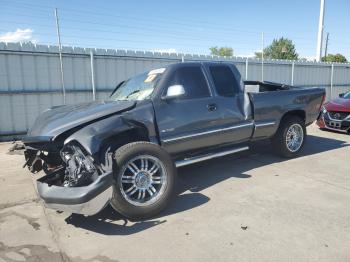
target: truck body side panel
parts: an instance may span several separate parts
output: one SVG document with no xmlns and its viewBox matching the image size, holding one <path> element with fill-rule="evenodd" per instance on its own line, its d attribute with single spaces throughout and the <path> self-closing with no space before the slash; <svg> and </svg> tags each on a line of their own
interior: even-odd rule
<svg viewBox="0 0 350 262">
<path fill-rule="evenodd" d="M 255 125 L 255 131 L 253 137 L 255 139 L 261 139 L 273 136 L 277 130 L 283 116 L 289 112 L 298 111 L 305 113 L 305 123 L 308 124 L 316 119 L 322 102 L 322 98 L 324 94 L 324 89 L 320 88 L 294 88 L 289 90 L 283 90 L 270 92 L 250 93 L 253 110 Z"/>
</svg>

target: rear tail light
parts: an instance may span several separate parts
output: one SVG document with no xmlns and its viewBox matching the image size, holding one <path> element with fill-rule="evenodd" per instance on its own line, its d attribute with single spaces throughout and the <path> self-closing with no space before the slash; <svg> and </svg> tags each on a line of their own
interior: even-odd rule
<svg viewBox="0 0 350 262">
<path fill-rule="evenodd" d="M 321 107 L 324 103 L 326 98 L 326 94 L 324 94 L 322 98 L 321 105 Z"/>
<path fill-rule="evenodd" d="M 326 95 L 325 93 L 322 97 L 322 99 L 318 109 L 320 111 L 322 106 L 324 105 L 326 97 Z"/>
</svg>

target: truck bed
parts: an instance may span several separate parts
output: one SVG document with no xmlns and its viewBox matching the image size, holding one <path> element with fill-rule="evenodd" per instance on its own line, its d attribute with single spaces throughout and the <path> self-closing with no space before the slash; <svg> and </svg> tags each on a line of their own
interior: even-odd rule
<svg viewBox="0 0 350 262">
<path fill-rule="evenodd" d="M 257 93 L 262 92 L 275 91 L 288 90 L 293 88 L 293 86 L 283 84 L 279 83 L 269 82 L 263 81 L 265 82 L 257 81 L 244 81 L 245 87 L 246 92 Z"/>
<path fill-rule="evenodd" d="M 303 88 L 301 87 L 296 87 L 280 84 L 262 82 L 252 81 L 247 81 L 246 91 L 250 97 L 252 108 L 253 117 L 256 127 L 252 138 L 257 139 L 270 136 L 276 132 L 282 117 L 284 115 L 288 112 L 295 112 L 301 117 L 305 119 L 306 126 L 310 124 L 317 118 L 325 93 L 324 88 L 312 87 Z M 257 86 L 255 90 L 251 91 L 252 86 Z"/>
</svg>

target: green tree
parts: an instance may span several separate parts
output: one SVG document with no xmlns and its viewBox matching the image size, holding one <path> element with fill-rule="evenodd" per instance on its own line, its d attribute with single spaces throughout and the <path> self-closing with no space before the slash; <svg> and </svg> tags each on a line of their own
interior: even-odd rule
<svg viewBox="0 0 350 262">
<path fill-rule="evenodd" d="M 211 53 L 211 55 L 224 56 L 233 56 L 233 49 L 229 47 L 220 47 L 220 48 L 216 46 L 215 47 L 211 47 L 209 48 Z"/>
<path fill-rule="evenodd" d="M 335 54 L 329 54 L 326 56 L 322 57 L 322 61 L 325 62 L 337 62 L 344 63 L 348 62 L 348 61 L 344 55 L 337 53 L 337 54 L 333 55 Z"/>
<path fill-rule="evenodd" d="M 298 55 L 296 51 L 295 46 L 291 40 L 283 37 L 278 39 L 274 39 L 272 43 L 264 49 L 264 58 L 269 59 L 279 59 L 296 60 L 298 59 Z M 255 54 L 256 58 L 260 58 L 262 57 L 262 53 L 260 52 L 256 52 Z"/>
</svg>

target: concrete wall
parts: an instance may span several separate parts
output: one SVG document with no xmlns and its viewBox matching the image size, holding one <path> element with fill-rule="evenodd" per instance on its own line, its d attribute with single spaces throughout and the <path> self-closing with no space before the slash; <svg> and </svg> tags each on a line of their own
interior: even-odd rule
<svg viewBox="0 0 350 262">
<path fill-rule="evenodd" d="M 170 54 L 147 52 L 138 52 L 127 50 L 84 49 L 84 48 L 63 47 L 63 61 L 64 83 L 66 94 L 66 103 L 71 104 L 93 100 L 92 89 L 92 81 L 94 81 L 97 99 L 105 99 L 119 82 L 146 70 L 163 66 L 170 63 L 185 61 L 199 61 L 203 60 L 226 61 L 235 62 L 243 77 L 249 80 L 262 80 L 262 72 L 264 81 L 271 81 L 300 86 L 324 86 L 327 90 L 327 99 L 334 98 L 340 93 L 350 89 L 350 64 L 334 64 L 326 63 L 298 62 L 289 61 L 265 60 L 262 68 L 262 60 L 235 57 L 227 58 L 212 56 L 181 54 Z M 47 108 L 64 103 L 63 102 L 59 55 L 57 46 L 51 46 L 10 43 L 0 43 L 0 137 L 10 137 L 23 134 L 33 123 L 38 114 Z M 91 51 L 93 56 L 92 62 L 94 70 L 94 77 L 92 77 L 91 62 Z"/>
</svg>

